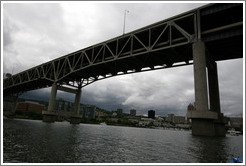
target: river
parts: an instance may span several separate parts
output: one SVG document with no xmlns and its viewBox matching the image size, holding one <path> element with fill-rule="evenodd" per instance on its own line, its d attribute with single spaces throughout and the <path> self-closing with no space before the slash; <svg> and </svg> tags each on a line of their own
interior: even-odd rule
<svg viewBox="0 0 246 166">
<path fill-rule="evenodd" d="M 36 120 L 10 119 L 3 118 L 3 162 L 6 163 L 222 163 L 227 163 L 234 157 L 243 157 L 243 136 L 239 136 L 213 137 L 204 137 L 192 136 L 190 131 L 181 131 L 167 130 L 125 127 L 84 124 L 72 125 L 67 122 L 46 123 Z"/>
</svg>

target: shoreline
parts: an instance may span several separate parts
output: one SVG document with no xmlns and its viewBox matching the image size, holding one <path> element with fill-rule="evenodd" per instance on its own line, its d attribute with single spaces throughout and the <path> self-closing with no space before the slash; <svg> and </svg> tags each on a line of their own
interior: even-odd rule
<svg viewBox="0 0 246 166">
<path fill-rule="evenodd" d="M 82 124 L 89 124 L 103 126 L 109 126 L 126 127 L 143 128 L 150 129 L 165 130 L 182 131 L 190 131 L 191 129 L 176 127 L 157 127 L 153 126 L 149 127 L 131 126 L 131 125 L 113 124 L 114 123 L 107 124 L 104 122 L 99 122 L 97 123 L 79 123 Z M 3 116 L 3 119 L 12 119 L 29 120 L 34 120 L 43 122 L 42 119 L 33 119 L 29 117 L 25 116 L 27 117 L 19 117 L 21 116 L 15 117 L 16 116 L 11 117 Z M 54 121 L 57 122 L 65 122 L 69 123 L 69 121 L 64 120 L 62 121 Z M 101 123 L 105 123 L 105 125 L 101 125 Z M 46 123 L 45 121 L 44 123 Z"/>
</svg>

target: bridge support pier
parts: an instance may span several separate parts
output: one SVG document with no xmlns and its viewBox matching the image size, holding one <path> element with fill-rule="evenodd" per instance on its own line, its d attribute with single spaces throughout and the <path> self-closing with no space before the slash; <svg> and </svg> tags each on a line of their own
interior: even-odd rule
<svg viewBox="0 0 246 166">
<path fill-rule="evenodd" d="M 193 118 L 192 121 L 192 135 L 207 136 L 214 136 L 215 134 L 214 124 L 213 119 L 203 118 Z"/>
<path fill-rule="evenodd" d="M 43 121 L 46 122 L 55 122 L 55 121 L 57 117 L 57 113 L 55 111 L 56 96 L 57 94 L 57 84 L 54 82 L 51 89 L 51 93 L 49 101 L 48 110 L 46 111 L 42 111 L 43 117 Z"/>
<path fill-rule="evenodd" d="M 42 111 L 43 117 L 43 121 L 46 122 L 55 122 L 56 118 L 57 120 L 58 112 L 55 111 L 55 107 L 56 101 L 57 90 L 61 90 L 69 93 L 73 93 L 77 96 L 75 96 L 74 109 L 74 114 L 70 116 L 70 123 L 73 124 L 79 124 L 81 120 L 82 116 L 79 115 L 80 107 L 81 92 L 81 88 L 80 86 L 77 90 L 68 88 L 66 87 L 59 86 L 54 82 L 52 86 L 51 93 L 49 101 L 48 110 L 46 111 Z"/>
<path fill-rule="evenodd" d="M 76 93 L 74 105 L 74 115 L 70 117 L 70 124 L 79 124 L 81 120 L 82 116 L 79 115 L 80 110 L 80 106 L 81 92 L 81 87 L 79 87 Z"/>
<path fill-rule="evenodd" d="M 51 123 L 55 122 L 56 118 L 57 120 L 57 116 L 58 114 L 56 112 L 52 111 L 42 111 L 43 117 L 43 122 L 46 122 Z"/>
<path fill-rule="evenodd" d="M 198 41 L 193 44 L 193 51 L 194 73 L 195 99 L 195 110 L 187 112 L 187 117 L 192 119 L 192 135 L 208 136 L 212 136 L 223 135 L 223 126 L 220 119 L 218 118 L 220 114 L 220 105 L 218 80 L 216 63 L 215 62 L 209 65 L 208 66 L 208 75 L 209 91 L 210 107 L 209 111 L 208 101 L 207 78 L 207 73 L 206 69 L 207 63 L 205 47 L 204 43 L 202 41 Z"/>
<path fill-rule="evenodd" d="M 218 113 L 218 119 L 214 121 L 215 133 L 216 136 L 225 136 L 226 131 L 225 130 L 225 120 L 223 114 L 221 113 L 220 102 L 219 88 L 218 77 L 217 68 L 217 64 L 216 62 L 212 60 L 208 60 L 207 63 L 208 78 L 209 88 L 210 110 Z"/>
<path fill-rule="evenodd" d="M 18 95 L 3 95 L 3 115 L 9 118 L 13 118 L 16 110 L 17 102 L 18 99 Z"/>
</svg>

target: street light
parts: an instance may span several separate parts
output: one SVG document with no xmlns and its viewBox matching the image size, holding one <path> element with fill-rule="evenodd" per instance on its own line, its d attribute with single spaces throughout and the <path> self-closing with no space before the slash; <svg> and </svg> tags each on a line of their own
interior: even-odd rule
<svg viewBox="0 0 246 166">
<path fill-rule="evenodd" d="M 123 32 L 123 36 L 125 33 L 125 23 L 126 17 L 126 13 L 130 13 L 128 12 L 130 11 L 126 10 L 124 12 L 124 19 Z"/>
</svg>

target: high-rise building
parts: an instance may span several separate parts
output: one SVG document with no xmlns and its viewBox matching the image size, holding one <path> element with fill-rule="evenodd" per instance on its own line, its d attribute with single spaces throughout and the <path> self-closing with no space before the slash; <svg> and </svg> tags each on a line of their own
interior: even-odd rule
<svg viewBox="0 0 246 166">
<path fill-rule="evenodd" d="M 149 110 L 148 113 L 148 118 L 156 119 L 155 118 L 155 111 L 153 110 Z"/>
<path fill-rule="evenodd" d="M 136 110 L 135 109 L 131 109 L 130 112 L 130 116 L 136 116 Z"/>
<path fill-rule="evenodd" d="M 117 116 L 120 117 L 123 115 L 123 110 L 121 109 L 117 109 Z"/>
</svg>

